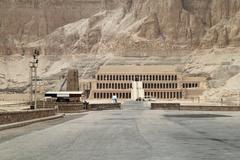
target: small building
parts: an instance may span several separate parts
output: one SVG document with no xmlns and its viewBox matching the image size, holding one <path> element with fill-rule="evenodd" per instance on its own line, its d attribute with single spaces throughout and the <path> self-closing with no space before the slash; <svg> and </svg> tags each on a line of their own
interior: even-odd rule
<svg viewBox="0 0 240 160">
<path fill-rule="evenodd" d="M 206 77 L 198 77 L 184 76 L 180 73 L 176 71 L 176 67 L 172 66 L 144 66 L 122 65 L 118 66 L 114 65 L 112 66 L 104 66 L 100 68 L 96 75 L 95 80 L 91 84 L 90 98 L 95 99 L 111 99 L 114 95 L 118 97 L 118 99 L 131 99 L 136 98 L 136 88 L 133 86 L 138 86 L 141 90 L 140 94 L 142 99 L 143 98 L 141 93 L 144 93 L 144 97 L 149 97 L 157 99 L 173 100 L 176 99 L 186 99 L 199 98 L 202 94 L 206 87 Z M 140 88 L 137 84 L 143 85 Z M 139 83 L 133 83 L 137 81 Z"/>
</svg>

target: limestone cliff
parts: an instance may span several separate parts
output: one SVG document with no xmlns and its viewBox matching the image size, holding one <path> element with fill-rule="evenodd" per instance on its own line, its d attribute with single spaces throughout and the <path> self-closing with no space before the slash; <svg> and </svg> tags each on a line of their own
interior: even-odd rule
<svg viewBox="0 0 240 160">
<path fill-rule="evenodd" d="M 164 55 L 184 53 L 188 53 L 197 48 L 203 49 L 215 47 L 223 48 L 228 46 L 239 47 L 240 41 L 240 36 L 239 32 L 240 26 L 240 1 L 238 0 L 120 0 L 103 0 L 103 10 L 97 14 L 89 18 L 72 23 L 59 28 L 40 41 L 27 45 L 26 48 L 40 46 L 45 54 L 63 53 L 67 54 L 74 53 L 84 53 L 111 54 L 123 56 L 150 56 L 155 55 L 159 56 Z"/>
<path fill-rule="evenodd" d="M 213 98 L 217 101 L 220 97 L 233 98 L 233 94 L 237 100 L 240 86 L 239 83 L 240 78 L 239 74 L 240 64 L 240 0 L 67 0 L 47 0 L 43 1 L 37 0 L 0 0 L 0 56 L 0 87 L 0 91 L 8 91 L 12 89 L 15 91 L 26 91 L 28 83 L 28 70 L 29 54 L 33 48 L 40 48 L 42 53 L 40 57 L 39 75 L 43 80 L 41 87 L 55 88 L 60 76 L 66 72 L 67 68 L 71 67 L 78 68 L 82 78 L 92 78 L 96 72 L 99 66 L 111 64 L 160 65 L 179 65 L 183 70 L 183 74 L 202 75 L 207 76 L 209 89 L 205 94 L 207 99 Z"/>
<path fill-rule="evenodd" d="M 100 0 L 0 0 L 0 54 L 10 54 L 19 53 L 24 54 L 24 45 L 31 42 L 41 39 L 50 34 L 56 29 L 69 23 L 77 21 L 83 18 L 86 18 L 100 11 L 102 5 Z"/>
<path fill-rule="evenodd" d="M 116 55 L 129 56 L 145 56 L 180 53 L 187 53 L 197 48 L 210 48 L 216 46 L 220 48 L 230 46 L 238 47 L 240 42 L 239 26 L 240 20 L 240 0 L 79 0 L 75 1 L 49 0 L 45 1 L 33 0 L 17 1 L 0 0 L 0 16 L 2 17 L 0 21 L 0 32 L 1 38 L 0 45 L 1 54 L 24 53 L 28 48 L 35 47 L 41 47 L 46 54 L 63 53 L 112 53 Z M 88 19 L 80 20 L 80 19 L 89 17 Z M 93 16 L 96 12 L 100 12 Z"/>
</svg>

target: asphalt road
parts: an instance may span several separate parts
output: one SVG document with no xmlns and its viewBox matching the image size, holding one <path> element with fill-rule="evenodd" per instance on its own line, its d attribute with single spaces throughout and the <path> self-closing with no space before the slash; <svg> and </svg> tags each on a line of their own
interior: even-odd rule
<svg viewBox="0 0 240 160">
<path fill-rule="evenodd" d="M 240 160 L 240 113 L 226 112 L 188 112 L 166 111 L 152 111 L 145 108 L 138 109 L 134 103 L 132 107 L 127 106 L 123 110 L 94 112 L 90 112 L 84 116 L 75 117 L 74 119 L 57 123 L 57 122 L 50 125 L 36 124 L 25 131 L 20 132 L 17 136 L 11 136 L 15 132 L 4 131 L 0 132 L 0 159 L 3 160 L 205 160 Z M 8 137 L 4 137 L 5 133 L 9 133 Z M 25 130 L 24 126 L 19 130 Z M 19 129 L 15 129 L 18 133 Z"/>
</svg>

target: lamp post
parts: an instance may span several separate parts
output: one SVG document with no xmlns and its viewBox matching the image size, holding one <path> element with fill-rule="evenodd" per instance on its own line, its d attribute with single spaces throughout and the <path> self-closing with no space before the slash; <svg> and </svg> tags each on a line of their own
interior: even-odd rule
<svg viewBox="0 0 240 160">
<path fill-rule="evenodd" d="M 37 73 L 38 61 L 39 51 L 35 49 L 33 53 L 33 56 L 31 61 L 30 62 L 30 104 L 31 109 L 37 109 Z M 34 107 L 33 104 L 33 98 L 34 100 Z"/>
</svg>

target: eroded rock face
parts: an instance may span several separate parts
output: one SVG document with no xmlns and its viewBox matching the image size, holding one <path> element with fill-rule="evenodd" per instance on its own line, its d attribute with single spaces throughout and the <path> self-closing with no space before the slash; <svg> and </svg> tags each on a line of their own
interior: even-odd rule
<svg viewBox="0 0 240 160">
<path fill-rule="evenodd" d="M 38 40 L 45 37 L 50 34 L 59 27 L 63 26 L 69 23 L 77 21 L 83 18 L 86 18 L 96 13 L 101 10 L 102 5 L 100 0 L 13 0 L 0 0 L 0 34 L 1 38 L 0 43 L 0 54 L 12 54 L 18 52 L 24 52 L 23 46 L 30 42 Z"/>
<path fill-rule="evenodd" d="M 240 18 L 240 1 L 236 0 L 148 0 L 102 0 L 102 6 L 103 10 L 97 14 L 86 19 L 69 24 L 59 28 L 52 33 L 47 34 L 43 40 L 28 44 L 23 47 L 28 48 L 40 46 L 45 54 L 62 54 L 81 53 L 106 54 L 110 53 L 115 55 L 126 56 L 156 56 L 177 54 L 190 52 L 196 48 L 207 49 L 215 46 L 221 48 L 229 46 L 238 47 L 240 42 L 239 28 Z"/>
<path fill-rule="evenodd" d="M 0 56 L 0 89 L 7 90 L 13 88 L 27 88 L 28 82 L 28 70 L 29 56 L 25 54 L 30 52 L 35 48 L 40 48 L 42 54 L 40 58 L 40 72 L 42 78 L 59 80 L 58 78 L 69 66 L 78 67 L 81 72 L 80 77 L 85 78 L 91 78 L 100 66 L 107 64 L 116 64 L 120 65 L 129 64 L 139 64 L 139 59 L 142 59 L 142 65 L 155 65 L 165 63 L 172 65 L 180 64 L 184 69 L 186 74 L 201 75 L 206 75 L 209 79 L 209 84 L 210 92 L 206 93 L 206 98 L 214 96 L 217 99 L 225 95 L 231 97 L 234 92 L 239 98 L 239 90 L 235 91 L 236 85 L 239 89 L 239 74 L 237 74 L 240 67 L 239 55 L 240 45 L 240 0 L 47 0 L 43 1 L 37 0 L 0 0 L 0 55 L 12 55 L 10 56 Z M 55 88 L 55 82 L 51 84 L 47 80 L 45 84 Z M 132 57 L 127 61 L 127 56 L 133 56 L 138 59 L 133 61 Z M 167 61 L 164 57 L 170 58 Z M 189 55 L 179 55 L 189 53 Z"/>
<path fill-rule="evenodd" d="M 105 52 L 120 55 L 125 55 L 127 51 L 130 56 L 149 55 L 157 55 L 186 52 L 190 51 L 196 48 L 209 48 L 216 46 L 221 48 L 229 46 L 233 46 L 238 47 L 240 38 L 239 31 L 240 15 L 239 11 L 240 5 L 240 1 L 236 0 L 137 0 L 87 0 L 71 1 L 54 0 L 40 1 L 36 0 L 24 1 L 14 1 L 0 0 L 1 8 L 0 13 L 1 17 L 0 26 L 0 33 L 1 37 L 0 44 L 0 48 L 1 54 L 8 54 L 17 53 L 24 54 L 32 47 L 41 47 L 44 53 L 48 54 L 89 53 L 101 53 Z M 102 8 L 104 10 L 99 13 L 86 20 L 76 21 L 82 18 L 91 16 Z M 72 22 L 76 23 L 68 24 Z"/>
</svg>

